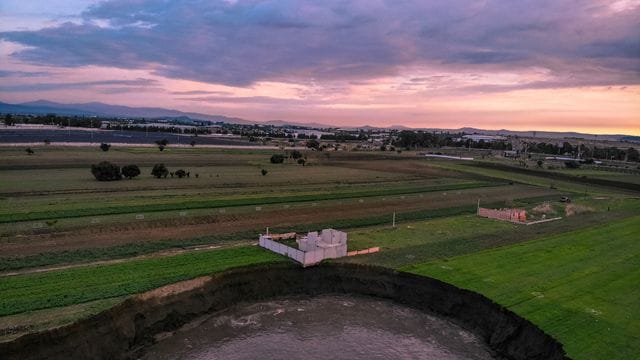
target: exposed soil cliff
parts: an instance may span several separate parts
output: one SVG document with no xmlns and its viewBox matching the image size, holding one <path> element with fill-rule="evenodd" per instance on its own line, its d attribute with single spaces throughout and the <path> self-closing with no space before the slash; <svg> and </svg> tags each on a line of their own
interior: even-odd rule
<svg viewBox="0 0 640 360">
<path fill-rule="evenodd" d="M 241 302 L 249 302 L 294 294 L 311 295 L 334 293 L 361 294 L 389 299 L 417 309 L 434 313 L 450 319 L 484 339 L 497 358 L 514 359 L 566 359 L 562 345 L 532 324 L 481 295 L 433 279 L 379 267 L 348 264 L 329 264 L 303 269 L 290 263 L 237 269 L 169 286 L 130 298 L 123 303 L 93 317 L 59 329 L 24 336 L 8 343 L 0 344 L 0 358 L 8 359 L 129 359 L 138 357 L 158 334 L 175 330 L 190 320 L 202 314 L 218 311 Z"/>
</svg>

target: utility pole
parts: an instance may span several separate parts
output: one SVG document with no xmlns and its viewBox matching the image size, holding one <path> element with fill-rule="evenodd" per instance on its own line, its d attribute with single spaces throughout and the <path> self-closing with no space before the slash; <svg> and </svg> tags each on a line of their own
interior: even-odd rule
<svg viewBox="0 0 640 360">
<path fill-rule="evenodd" d="M 396 213 L 394 212 L 393 211 L 392 226 L 393 227 L 395 228 L 396 217 Z"/>
</svg>

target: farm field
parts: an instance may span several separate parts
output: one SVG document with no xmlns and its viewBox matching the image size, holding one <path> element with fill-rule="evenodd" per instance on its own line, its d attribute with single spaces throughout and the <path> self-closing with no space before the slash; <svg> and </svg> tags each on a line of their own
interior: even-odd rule
<svg viewBox="0 0 640 360">
<path fill-rule="evenodd" d="M 601 171 L 599 176 L 593 176 L 594 180 L 582 178 L 581 174 L 567 171 L 548 171 L 536 169 L 529 171 L 526 169 L 520 169 L 511 162 L 496 162 L 498 168 L 491 167 L 492 162 L 470 164 L 463 162 L 457 162 L 437 160 L 430 160 L 429 165 L 445 170 L 455 170 L 470 174 L 487 177 L 500 178 L 508 180 L 537 186 L 554 188 L 564 192 L 588 195 L 604 195 L 613 193 L 618 194 L 630 194 L 637 193 L 640 189 L 637 185 L 637 175 L 624 176 L 628 174 L 616 174 L 612 176 L 608 172 Z M 624 185 L 624 188 L 618 188 L 615 186 L 605 186 L 598 184 L 596 179 L 611 180 Z M 554 178 L 557 173 L 563 176 L 560 179 Z M 505 167 L 506 164 L 514 168 Z M 593 184 L 589 182 L 596 180 Z"/>
<path fill-rule="evenodd" d="M 252 245 L 267 226 L 273 232 L 306 231 L 332 227 L 349 232 L 349 250 L 380 246 L 380 253 L 336 260 L 385 266 L 398 269 L 424 269 L 452 257 L 459 259 L 541 242 L 531 252 L 553 249 L 561 239 L 575 239 L 578 233 L 617 224 L 624 228 L 640 214 L 638 192 L 599 186 L 589 186 L 569 180 L 555 181 L 539 174 L 525 174 L 467 165 L 460 162 L 427 160 L 412 153 L 317 152 L 303 151 L 310 166 L 302 167 L 289 158 L 282 164 L 270 164 L 270 155 L 292 150 L 185 148 L 168 147 L 163 153 L 154 148 L 113 147 L 108 153 L 92 148 L 38 146 L 30 157 L 21 149 L 0 147 L 0 342 L 31 332 L 63 325 L 110 307 L 133 294 L 233 267 L 287 260 Z M 538 208 L 546 209 L 545 216 L 562 216 L 562 220 L 528 226 L 475 217 L 477 203 L 489 207 L 519 207 L 531 212 Z M 102 159 L 121 165 L 138 164 L 143 172 L 137 179 L 98 183 L 88 169 Z M 153 164 L 162 162 L 173 171 L 182 168 L 191 172 L 190 178 L 156 179 L 149 174 Z M 549 321 L 532 311 L 524 316 L 543 327 Z M 607 250 L 588 242 L 582 245 L 594 253 Z M 568 194 L 573 200 L 570 206 L 557 200 Z M 634 184 L 636 180 L 617 176 L 613 180 Z M 567 257 L 577 268 L 584 259 Z M 499 302 L 501 294 L 486 293 L 491 298 Z M 391 226 L 392 213 L 396 214 L 396 228 Z M 638 248 L 630 248 L 629 255 L 638 254 Z M 511 286 L 512 278 L 505 278 L 505 286 Z M 604 233 L 593 233 L 594 242 Z M 618 337 L 612 343 L 629 339 Z"/>
<path fill-rule="evenodd" d="M 640 296 L 640 244 L 637 237 L 640 232 L 640 215 L 626 219 L 524 243 L 462 256 L 400 268 L 406 271 L 437 278 L 483 294 L 537 324 L 564 344 L 569 356 L 574 359 L 628 359 L 636 357 L 640 350 L 640 306 L 637 300 Z"/>
</svg>

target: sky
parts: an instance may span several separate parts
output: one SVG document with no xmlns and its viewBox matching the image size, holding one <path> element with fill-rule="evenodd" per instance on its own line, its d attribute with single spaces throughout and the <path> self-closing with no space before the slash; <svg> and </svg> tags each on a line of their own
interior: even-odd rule
<svg viewBox="0 0 640 360">
<path fill-rule="evenodd" d="M 599 134 L 616 133 L 640 135 L 640 0 L 350 0 L 269 0 L 104 0 L 0 0 L 0 101 L 18 103 L 42 99 L 66 103 L 104 102 L 112 104 L 171 108 L 184 111 L 240 117 L 254 121 L 281 120 L 324 123 L 339 126 L 382 126 L 401 125 L 418 128 L 458 128 L 467 126 L 488 129 L 576 131 Z"/>
</svg>

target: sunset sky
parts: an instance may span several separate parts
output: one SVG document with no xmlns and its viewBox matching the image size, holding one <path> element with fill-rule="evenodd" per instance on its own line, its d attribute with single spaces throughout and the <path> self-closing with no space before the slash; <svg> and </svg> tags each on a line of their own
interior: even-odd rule
<svg viewBox="0 0 640 360">
<path fill-rule="evenodd" d="M 0 0 L 0 101 L 14 103 L 43 99 L 65 103 L 100 102 L 133 106 L 149 106 L 241 117 L 252 120 L 282 120 L 325 123 L 340 126 L 372 125 L 377 126 L 401 125 L 430 128 L 457 128 L 467 126 L 489 129 L 577 131 L 593 133 L 622 133 L 640 135 L 640 0 L 506 0 L 502 1 L 424 0 L 353 1 L 277 0 L 270 1 L 148 0 L 123 0 L 101 1 L 79 0 Z"/>
</svg>

